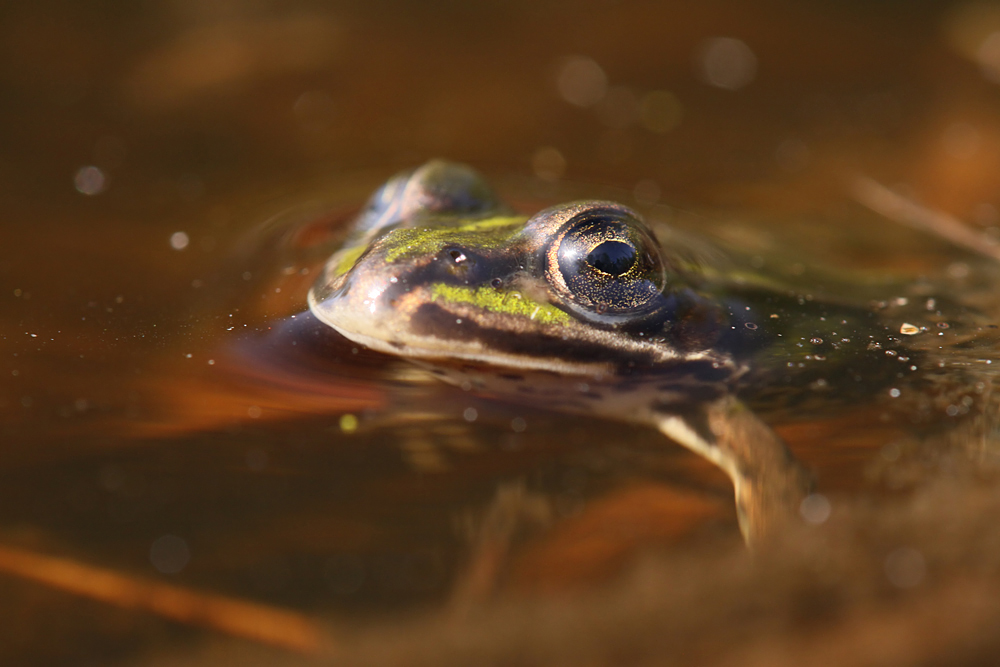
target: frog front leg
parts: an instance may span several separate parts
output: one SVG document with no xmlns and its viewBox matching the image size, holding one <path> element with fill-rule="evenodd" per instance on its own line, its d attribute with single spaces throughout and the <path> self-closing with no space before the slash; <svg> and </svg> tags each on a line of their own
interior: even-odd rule
<svg viewBox="0 0 1000 667">
<path fill-rule="evenodd" d="M 735 397 L 728 396 L 714 402 L 681 410 L 656 412 L 653 416 L 654 423 L 663 434 L 714 463 L 728 475 L 733 483 L 739 524 L 744 538 L 751 547 L 759 545 L 797 515 L 802 500 L 813 491 L 813 477 L 794 457 L 780 438 Z"/>
</svg>

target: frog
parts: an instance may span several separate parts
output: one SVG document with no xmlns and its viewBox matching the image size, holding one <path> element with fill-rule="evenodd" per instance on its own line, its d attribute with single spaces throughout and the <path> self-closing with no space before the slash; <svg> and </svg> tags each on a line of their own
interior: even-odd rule
<svg viewBox="0 0 1000 667">
<path fill-rule="evenodd" d="M 583 415 L 652 428 L 713 463 L 731 479 L 739 529 L 749 546 L 763 545 L 799 518 L 801 503 L 815 491 L 815 477 L 760 416 L 755 405 L 780 400 L 789 410 L 816 399 L 816 387 L 827 401 L 874 391 L 901 376 L 900 365 L 883 352 L 902 343 L 875 309 L 806 297 L 792 288 L 720 268 L 695 246 L 649 226 L 640 213 L 621 203 L 600 199 L 571 201 L 525 215 L 504 202 L 477 171 L 456 162 L 434 160 L 390 178 L 358 213 L 341 247 L 329 257 L 307 296 L 311 315 L 357 345 L 410 361 L 440 379 L 487 396 L 567 414 Z"/>
</svg>

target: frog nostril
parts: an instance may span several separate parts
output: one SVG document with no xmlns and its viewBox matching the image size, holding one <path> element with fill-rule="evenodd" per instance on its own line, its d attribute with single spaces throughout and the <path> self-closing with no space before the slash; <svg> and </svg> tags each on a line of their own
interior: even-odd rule
<svg viewBox="0 0 1000 667">
<path fill-rule="evenodd" d="M 467 258 L 463 252 L 456 249 L 451 249 L 448 253 L 451 258 L 457 263 L 464 262 Z"/>
</svg>

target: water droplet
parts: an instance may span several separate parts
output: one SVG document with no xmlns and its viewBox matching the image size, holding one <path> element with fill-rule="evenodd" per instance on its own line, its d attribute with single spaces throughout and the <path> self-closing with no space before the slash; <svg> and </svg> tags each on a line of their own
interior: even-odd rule
<svg viewBox="0 0 1000 667">
<path fill-rule="evenodd" d="M 182 571 L 190 561 L 191 553 L 188 545 L 185 540 L 174 535 L 163 535 L 155 540 L 150 549 L 150 562 L 158 571 L 164 574 L 176 574 Z"/>
<path fill-rule="evenodd" d="M 96 166 L 89 165 L 80 168 L 76 173 L 74 177 L 74 183 L 76 190 L 82 194 L 90 196 L 98 195 L 106 190 L 107 186 L 107 178 L 104 172 Z"/>
<path fill-rule="evenodd" d="M 896 441 L 885 445 L 881 451 L 881 456 L 887 461 L 892 462 L 898 460 L 902 453 L 901 447 Z"/>
<path fill-rule="evenodd" d="M 734 91 L 742 88 L 752 82 L 755 77 L 757 68 L 757 58 L 747 44 L 739 39 L 724 37 L 715 37 L 703 42 L 696 58 L 698 72 L 704 81 L 713 86 Z"/>
<path fill-rule="evenodd" d="M 799 507 L 800 514 L 806 522 L 815 525 L 823 524 L 830 516 L 832 509 L 830 501 L 824 495 L 815 493 L 803 499 Z"/>
<path fill-rule="evenodd" d="M 566 58 L 559 67 L 556 80 L 556 87 L 559 94 L 565 101 L 577 106 L 586 107 L 595 105 L 604 98 L 607 88 L 607 76 L 601 67 L 591 58 L 577 55 Z"/>
<path fill-rule="evenodd" d="M 643 127 L 651 132 L 664 133 L 674 128 L 680 123 L 682 116 L 682 107 L 676 96 L 670 92 L 657 90 L 648 93 L 640 100 L 640 116 Z"/>
<path fill-rule="evenodd" d="M 532 167 L 535 174 L 539 178 L 546 181 L 553 182 L 557 181 L 563 176 L 566 166 L 566 161 L 561 152 L 552 147 L 540 147 L 534 154 L 532 158 Z"/>
<path fill-rule="evenodd" d="M 358 420 L 356 416 L 352 414 L 345 414 L 340 417 L 339 424 L 341 431 L 347 433 L 353 433 L 358 427 Z"/>
<path fill-rule="evenodd" d="M 172 234 L 170 238 L 170 244 L 172 248 L 179 251 L 188 247 L 190 240 L 187 234 L 181 230 Z"/>
<path fill-rule="evenodd" d="M 971 270 L 967 263 L 961 262 L 954 262 L 947 267 L 947 272 L 950 277 L 957 280 L 963 279 L 969 276 Z"/>
</svg>

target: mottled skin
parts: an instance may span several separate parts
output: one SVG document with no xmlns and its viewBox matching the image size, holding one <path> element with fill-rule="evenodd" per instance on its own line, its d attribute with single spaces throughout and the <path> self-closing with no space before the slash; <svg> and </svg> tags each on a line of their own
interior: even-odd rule
<svg viewBox="0 0 1000 667">
<path fill-rule="evenodd" d="M 345 246 L 331 258 L 309 295 L 310 308 L 318 318 L 353 341 L 421 363 L 445 379 L 517 401 L 652 426 L 720 466 L 733 480 L 742 531 L 752 544 L 792 517 L 811 486 L 810 478 L 774 434 L 740 399 L 782 394 L 787 405 L 813 394 L 817 382 L 832 399 L 896 378 L 899 367 L 869 347 L 898 345 L 872 311 L 806 301 L 793 292 L 730 279 L 700 264 L 696 254 L 679 247 L 662 247 L 636 213 L 616 202 L 580 201 L 544 210 L 529 218 L 513 214 L 474 171 L 457 164 L 435 161 L 395 177 L 378 191 L 360 215 Z"/>
</svg>

